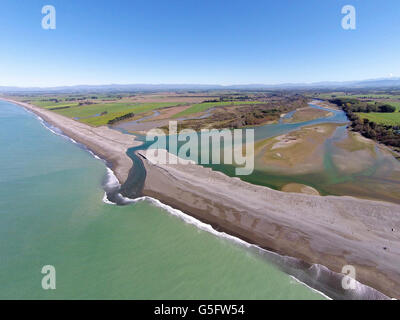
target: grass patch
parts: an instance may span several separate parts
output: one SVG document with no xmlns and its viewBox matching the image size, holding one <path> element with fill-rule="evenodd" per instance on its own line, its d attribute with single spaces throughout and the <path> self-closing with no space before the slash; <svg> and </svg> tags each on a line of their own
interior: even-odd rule
<svg viewBox="0 0 400 320">
<path fill-rule="evenodd" d="M 400 125 L 400 112 L 394 112 L 392 113 L 356 113 L 363 119 L 367 119 L 374 122 L 378 124 L 394 126 Z"/>
<path fill-rule="evenodd" d="M 68 107 L 66 106 L 74 107 L 78 106 L 78 103 L 74 102 L 65 102 L 63 101 L 59 103 L 55 103 L 54 101 L 32 101 L 31 103 L 35 105 L 45 109 L 49 109 L 61 107 Z"/>
</svg>

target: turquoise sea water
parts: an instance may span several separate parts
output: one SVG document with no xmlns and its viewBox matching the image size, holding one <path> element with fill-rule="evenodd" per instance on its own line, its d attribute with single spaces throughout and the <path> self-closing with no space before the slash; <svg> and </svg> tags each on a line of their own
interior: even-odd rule
<svg viewBox="0 0 400 320">
<path fill-rule="evenodd" d="M 103 162 L 94 158 L 90 153 L 67 139 L 52 133 L 42 125 L 35 116 L 12 104 L 0 101 L 0 219 L 0 299 L 137 299 L 323 299 L 322 295 L 297 282 L 287 274 L 279 270 L 267 257 L 234 242 L 202 230 L 146 200 L 127 206 L 117 206 L 104 203 L 102 183 L 106 175 L 106 168 Z M 43 290 L 41 286 L 42 277 L 41 270 L 44 265 L 53 265 L 56 269 L 56 290 Z"/>
</svg>

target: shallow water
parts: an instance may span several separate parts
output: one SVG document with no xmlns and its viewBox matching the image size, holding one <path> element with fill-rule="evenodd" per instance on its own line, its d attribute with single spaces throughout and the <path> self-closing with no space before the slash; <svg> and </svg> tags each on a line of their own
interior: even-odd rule
<svg viewBox="0 0 400 320">
<path fill-rule="evenodd" d="M 90 153 L 67 139 L 52 133 L 41 124 L 35 116 L 12 104 L 0 101 L 0 229 L 0 299 L 9 299 L 176 299 L 320 299 L 324 297 L 301 284 L 279 269 L 264 255 L 200 229 L 189 223 L 144 200 L 128 206 L 117 206 L 104 203 L 102 183 L 106 175 L 106 168 L 103 162 L 94 158 Z M 45 265 L 53 265 L 56 269 L 56 290 L 43 290 L 41 286 L 41 268 Z"/>
<path fill-rule="evenodd" d="M 374 154 L 368 153 L 356 153 L 344 150 L 335 144 L 349 137 L 347 128 L 348 120 L 343 111 L 327 109 L 310 103 L 312 107 L 333 112 L 332 116 L 299 123 L 279 123 L 254 128 L 255 132 L 255 140 L 258 141 L 284 134 L 300 129 L 305 126 L 326 123 L 342 123 L 342 126 L 338 126 L 332 137 L 325 141 L 321 150 L 324 161 L 322 170 L 301 174 L 286 174 L 282 172 L 275 172 L 262 165 L 256 165 L 253 174 L 239 177 L 245 181 L 279 190 L 287 183 L 298 183 L 308 185 L 318 190 L 321 195 L 349 195 L 364 198 L 389 201 L 400 204 L 400 162 L 393 157 L 390 153 L 384 152 L 377 147 L 374 148 Z M 351 172 L 337 167 L 336 162 L 341 156 L 349 164 L 360 163 L 359 168 Z M 231 165 L 205 165 L 231 176 L 235 176 L 235 167 Z"/>
<path fill-rule="evenodd" d="M 323 144 L 321 150 L 323 158 L 323 169 L 307 173 L 289 174 L 282 172 L 277 172 L 257 163 L 252 174 L 239 177 L 245 181 L 279 190 L 288 183 L 296 183 L 308 185 L 318 190 L 321 195 L 349 195 L 357 197 L 400 203 L 400 162 L 389 153 L 383 151 L 376 147 L 373 154 L 367 152 L 361 153 L 347 151 L 337 146 L 336 143 L 342 141 L 348 137 L 348 131 L 346 127 L 349 123 L 344 111 L 324 108 L 311 103 L 311 107 L 324 110 L 328 110 L 334 115 L 304 122 L 294 123 L 284 123 L 270 124 L 254 128 L 255 141 L 260 141 L 297 130 L 305 126 L 327 123 L 333 123 L 344 124 L 336 129 L 332 137 L 326 140 Z M 125 195 L 132 197 L 140 196 L 140 186 L 144 184 L 145 172 L 140 160 L 133 154 L 136 150 L 150 148 L 153 142 L 152 141 L 129 150 L 128 154 L 133 160 L 135 166 L 132 170 L 130 180 L 135 182 L 133 187 L 131 182 L 122 188 Z M 231 176 L 236 176 L 235 166 L 222 164 L 202 164 Z M 350 172 L 337 167 L 337 162 L 339 158 L 352 165 L 359 163 L 359 168 Z M 201 146 L 196 153 L 192 153 L 194 160 L 198 162 Z M 136 135 L 138 140 L 144 141 L 146 136 Z M 199 139 L 195 133 L 191 139 Z M 177 148 L 181 145 L 187 142 L 179 142 Z M 167 149 L 171 152 L 167 139 Z M 292 116 L 293 112 L 286 115 L 288 117 Z"/>
</svg>

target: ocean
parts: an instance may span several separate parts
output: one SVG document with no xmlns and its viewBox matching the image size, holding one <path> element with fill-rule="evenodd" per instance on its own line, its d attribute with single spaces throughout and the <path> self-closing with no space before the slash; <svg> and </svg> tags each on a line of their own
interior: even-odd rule
<svg viewBox="0 0 400 320">
<path fill-rule="evenodd" d="M 95 158 L 88 150 L 51 130 L 34 115 L 11 103 L 0 101 L 0 225 L 0 299 L 325 299 L 325 296 L 301 283 L 283 271 L 265 254 L 234 238 L 217 232 L 210 227 L 154 200 L 144 199 L 125 206 L 118 206 L 108 202 L 104 197 L 104 187 L 113 177 L 102 160 Z M 46 265 L 53 265 L 56 271 L 56 290 L 43 290 L 41 268 Z"/>
</svg>

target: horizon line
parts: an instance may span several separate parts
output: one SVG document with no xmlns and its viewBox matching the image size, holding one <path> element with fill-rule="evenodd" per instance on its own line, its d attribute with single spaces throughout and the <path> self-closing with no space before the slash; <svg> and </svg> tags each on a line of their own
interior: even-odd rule
<svg viewBox="0 0 400 320">
<path fill-rule="evenodd" d="M 295 82 L 267 83 L 258 83 L 226 84 L 198 83 L 131 83 L 125 83 L 91 84 L 75 84 L 40 86 L 34 86 L 4 85 L 0 85 L 0 88 L 7 88 L 30 89 L 53 89 L 62 88 L 85 87 L 95 87 L 118 86 L 197 86 L 220 87 L 227 87 L 225 88 L 234 87 L 259 86 L 269 87 L 290 86 L 297 86 L 325 84 L 348 84 L 360 82 L 377 81 L 396 81 L 400 80 L 400 77 L 386 77 L 365 79 L 340 81 L 334 80 L 317 81 L 309 82 Z"/>
</svg>

